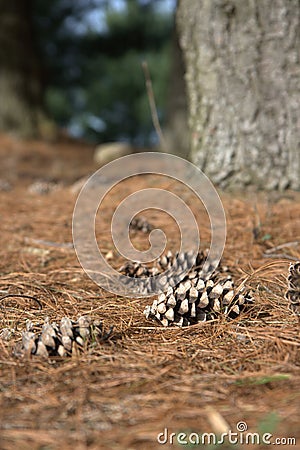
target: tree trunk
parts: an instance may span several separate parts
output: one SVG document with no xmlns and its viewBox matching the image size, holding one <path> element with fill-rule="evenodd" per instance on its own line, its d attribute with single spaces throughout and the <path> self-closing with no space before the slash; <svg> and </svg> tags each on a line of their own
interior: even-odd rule
<svg viewBox="0 0 300 450">
<path fill-rule="evenodd" d="M 180 0 L 177 12 L 177 24 L 187 67 L 186 78 L 189 106 L 189 123 L 191 134 L 191 149 L 194 162 L 216 183 L 223 187 L 241 187 L 250 184 L 266 189 L 300 189 L 300 64 L 299 60 L 300 36 L 300 0 Z"/>
<path fill-rule="evenodd" d="M 12 131 L 23 136 L 30 136 L 38 134 L 39 128 L 39 122 L 42 116 L 41 75 L 39 68 L 38 60 L 35 54 L 31 20 L 31 0 L 0 0 L 0 112 L 0 131 Z"/>
</svg>

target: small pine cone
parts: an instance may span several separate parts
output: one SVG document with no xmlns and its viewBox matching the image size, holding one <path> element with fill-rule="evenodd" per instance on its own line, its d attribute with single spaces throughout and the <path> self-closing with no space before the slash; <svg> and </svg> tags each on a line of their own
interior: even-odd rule
<svg viewBox="0 0 300 450">
<path fill-rule="evenodd" d="M 92 322 L 89 316 L 80 316 L 76 322 L 66 317 L 62 318 L 59 326 L 54 321 L 52 325 L 47 317 L 40 332 L 34 331 L 36 327 L 31 323 L 26 324 L 27 330 L 22 335 L 22 346 L 23 354 L 29 354 L 44 357 L 62 356 L 60 357 L 70 356 L 74 351 L 78 352 L 82 349 L 85 343 L 88 345 L 92 339 L 96 338 L 101 341 L 106 341 L 112 334 L 112 326 L 108 332 L 103 331 L 102 323 L 98 321 Z"/>
<path fill-rule="evenodd" d="M 287 279 L 288 284 L 288 288 L 285 294 L 285 298 L 289 301 L 290 305 L 289 306 L 291 310 L 295 313 L 300 315 L 300 261 L 290 264 L 289 271 Z"/>
<path fill-rule="evenodd" d="M 130 230 L 133 231 L 142 231 L 143 233 L 147 233 L 153 230 L 153 228 L 152 224 L 149 223 L 145 217 L 141 216 L 139 217 L 137 217 L 133 218 L 130 224 Z"/>
<path fill-rule="evenodd" d="M 118 270 L 122 273 L 127 276 L 132 278 L 137 277 L 148 276 L 152 275 L 148 268 L 144 265 L 140 263 L 128 261 Z"/>
</svg>

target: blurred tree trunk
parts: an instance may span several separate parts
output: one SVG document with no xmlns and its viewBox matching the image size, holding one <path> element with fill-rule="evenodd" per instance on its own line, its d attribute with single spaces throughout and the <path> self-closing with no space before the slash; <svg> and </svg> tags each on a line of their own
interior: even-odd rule
<svg viewBox="0 0 300 450">
<path fill-rule="evenodd" d="M 266 189 L 300 188 L 300 59 L 299 55 L 300 41 L 300 0 L 242 0 L 180 0 L 177 12 L 177 23 L 187 68 L 186 78 L 189 104 L 189 122 L 193 160 L 211 179 L 222 187 L 241 187 L 250 184 Z"/>
<path fill-rule="evenodd" d="M 37 57 L 35 52 L 31 20 L 32 4 L 31 0 L 0 0 L 0 112 L 0 131 L 12 131 L 23 136 L 31 136 L 39 133 L 39 123 L 43 114 L 42 111 L 42 101 L 41 74 Z"/>
</svg>

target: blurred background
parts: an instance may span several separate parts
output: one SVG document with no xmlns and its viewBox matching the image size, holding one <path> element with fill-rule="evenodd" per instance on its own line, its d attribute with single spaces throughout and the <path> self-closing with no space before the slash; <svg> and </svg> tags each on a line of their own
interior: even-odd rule
<svg viewBox="0 0 300 450">
<path fill-rule="evenodd" d="M 160 120 L 164 122 L 166 118 L 166 107 L 171 61 L 171 39 L 174 20 L 175 0 L 117 0 L 107 1 L 99 0 L 87 1 L 57 0 L 53 1 L 36 0 L 33 13 L 35 28 L 39 37 L 39 52 L 41 56 L 46 77 L 45 105 L 52 118 L 60 125 L 66 127 L 73 136 L 84 138 L 90 141 L 117 140 L 121 139 L 140 145 L 155 144 L 156 136 L 153 129 L 141 63 L 147 60 L 153 81 L 153 85 Z"/>
<path fill-rule="evenodd" d="M 0 0 L 0 131 L 21 138 L 39 137 L 53 143 L 62 135 L 81 140 L 92 145 L 121 142 L 126 148 L 107 148 L 108 156 L 100 148 L 101 157 L 96 159 L 98 166 L 125 153 L 155 148 L 177 154 L 191 160 L 217 185 L 225 189 L 242 189 L 252 186 L 265 190 L 300 189 L 300 76 L 299 41 L 300 9 L 298 1 L 212 0 L 208 2 L 195 0 L 51 0 Z"/>
<path fill-rule="evenodd" d="M 34 0 L 5 2 L 0 0 L 2 22 L 0 42 L 2 69 L 1 85 L 2 109 L 14 108 L 14 121 L 10 118 L 1 128 L 5 130 L 16 129 L 30 136 L 36 124 L 33 115 L 46 115 L 38 126 L 43 128 L 44 134 L 51 133 L 51 121 L 66 130 L 71 136 L 92 142 L 125 141 L 137 146 L 152 146 L 157 144 L 157 136 L 153 129 L 142 63 L 147 62 L 152 82 L 159 120 L 163 126 L 168 118 L 168 98 L 170 99 L 170 77 L 174 52 L 174 19 L 176 0 Z M 26 110 L 28 104 L 24 99 L 31 96 L 30 115 Z M 13 67 L 14 80 L 10 79 Z M 10 78 L 4 81 L 6 73 Z M 28 124 L 28 115 L 32 120 Z M 14 91 L 15 99 L 11 98 Z"/>
</svg>

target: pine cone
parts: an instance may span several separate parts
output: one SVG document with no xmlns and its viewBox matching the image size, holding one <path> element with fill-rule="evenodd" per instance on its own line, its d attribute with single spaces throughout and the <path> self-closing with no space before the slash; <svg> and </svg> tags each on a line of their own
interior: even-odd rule
<svg viewBox="0 0 300 450">
<path fill-rule="evenodd" d="M 230 318 L 235 318 L 248 306 L 253 304 L 254 300 L 250 292 L 237 292 L 226 267 L 219 264 L 213 271 L 212 265 L 206 262 L 207 252 L 199 252 L 193 267 L 187 275 L 179 282 L 180 276 L 192 263 L 192 252 L 183 252 L 174 255 L 171 251 L 159 258 L 151 268 L 139 263 L 127 263 L 120 270 L 126 275 L 133 279 L 128 281 L 134 285 L 134 277 L 145 277 L 144 292 L 151 293 L 151 276 L 165 272 L 166 276 L 162 277 L 162 293 L 154 300 L 152 305 L 146 307 L 144 313 L 147 318 L 156 319 L 164 326 L 172 325 L 185 326 L 217 318 L 220 314 L 224 314 Z"/>
<path fill-rule="evenodd" d="M 235 318 L 247 307 L 253 304 L 254 300 L 250 292 L 235 292 L 233 281 L 229 278 L 215 282 L 211 279 L 206 280 L 196 277 L 191 280 L 186 277 L 183 281 L 178 284 L 175 288 L 169 287 L 166 293 L 161 293 L 151 306 L 147 306 L 144 312 L 146 318 L 152 318 L 156 319 L 164 326 L 168 326 L 173 324 L 181 327 L 215 319 L 223 314 L 231 318 Z"/>
<path fill-rule="evenodd" d="M 128 277 L 127 284 L 131 289 L 135 289 L 136 285 L 134 278 L 144 279 L 144 283 L 138 283 L 143 285 L 141 289 L 140 287 L 139 293 L 144 294 L 148 294 L 157 288 L 156 281 L 153 277 L 164 272 L 166 274 L 160 278 L 160 287 L 163 292 L 167 286 L 175 286 L 179 283 L 183 273 L 186 272 L 187 268 L 192 266 L 194 259 L 192 252 L 182 252 L 174 254 L 170 250 L 167 254 L 157 259 L 155 263 L 150 267 L 147 265 L 141 263 L 128 261 L 119 269 L 120 272 Z M 206 257 L 204 252 L 199 252 L 194 263 L 194 269 L 188 273 L 188 277 L 191 278 L 196 277 L 199 272 L 203 269 Z M 210 274 L 212 270 L 212 265 L 207 263 L 206 272 Z M 223 273 L 229 270 L 225 267 L 223 268 L 218 268 L 218 272 Z"/>
<path fill-rule="evenodd" d="M 62 318 L 59 325 L 55 322 L 50 323 L 47 317 L 41 329 L 39 324 L 35 325 L 30 322 L 27 323 L 26 330 L 22 335 L 22 344 L 21 355 L 28 354 L 45 357 L 62 356 L 60 357 L 70 356 L 76 350 L 82 351 L 85 344 L 89 344 L 95 340 L 105 341 L 109 339 L 112 333 L 113 327 L 111 327 L 107 333 L 103 331 L 102 322 L 96 321 L 92 322 L 89 316 L 81 316 L 76 322 L 66 317 Z"/>
<path fill-rule="evenodd" d="M 152 224 L 149 223 L 145 217 L 141 216 L 133 218 L 130 224 L 130 230 L 133 231 L 141 231 L 144 233 L 149 233 L 153 228 Z"/>
<path fill-rule="evenodd" d="M 286 292 L 285 297 L 290 303 L 291 310 L 297 314 L 300 314 L 300 261 L 290 264 L 289 271 L 287 279 L 288 284 L 288 288 Z"/>
</svg>

